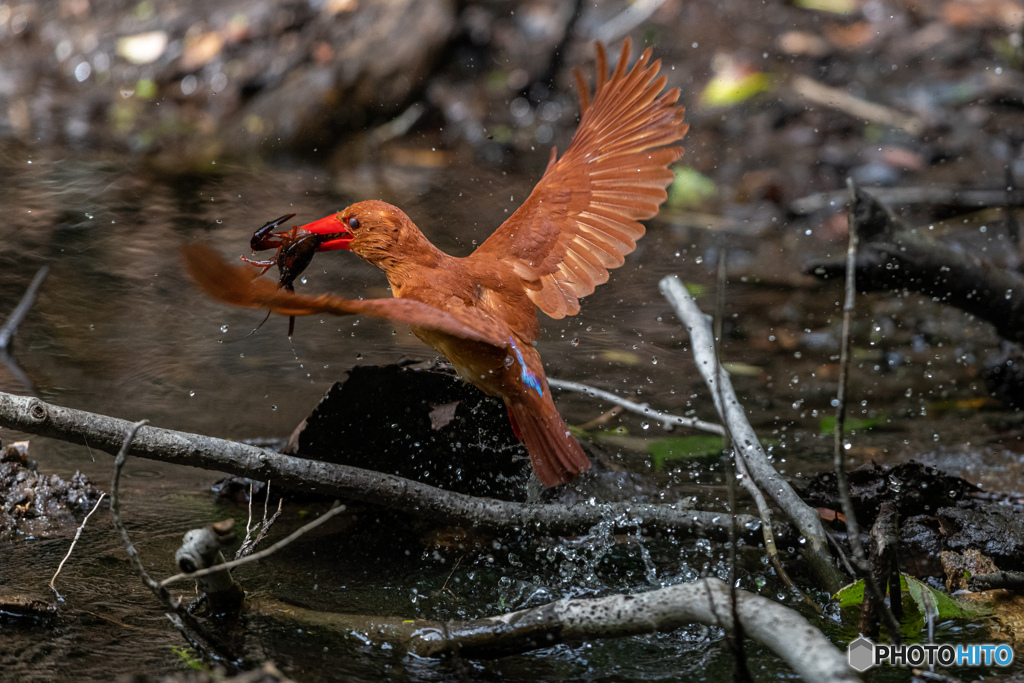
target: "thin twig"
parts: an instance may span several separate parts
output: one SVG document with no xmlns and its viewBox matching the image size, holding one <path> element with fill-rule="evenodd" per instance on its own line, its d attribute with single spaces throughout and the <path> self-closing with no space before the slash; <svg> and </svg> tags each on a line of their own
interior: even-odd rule
<svg viewBox="0 0 1024 683">
<path fill-rule="evenodd" d="M 282 512 L 282 507 L 284 498 L 280 496 L 276 512 L 268 520 L 268 510 L 271 484 L 268 480 L 265 495 L 263 517 L 260 529 L 255 538 L 251 540 L 251 532 L 247 529 L 246 537 L 236 553 L 235 559 L 239 559 L 246 556 L 250 555 L 253 551 L 265 537 L 267 533 Z M 251 507 L 252 490 L 250 491 L 250 511 Z"/>
<path fill-rule="evenodd" d="M 610 409 L 593 419 L 579 426 L 580 429 L 587 431 L 606 425 L 610 420 L 621 414 L 624 410 L 621 406 L 615 405 Z"/>
<path fill-rule="evenodd" d="M 858 241 L 858 227 L 853 208 L 856 204 L 856 188 L 852 179 L 847 179 L 851 204 L 848 220 L 849 241 L 848 242 L 840 356 L 839 382 L 837 391 L 833 462 L 838 493 L 843 510 L 848 537 L 853 556 L 852 561 L 863 577 L 887 623 L 891 638 L 898 642 L 900 638 L 899 623 L 884 601 L 884 594 L 870 569 L 862 542 L 850 491 L 845 465 L 844 431 L 846 414 L 846 397 L 851 355 L 850 351 L 852 316 L 855 310 L 856 284 L 856 264 Z"/>
<path fill-rule="evenodd" d="M 80 537 L 88 521 L 92 515 L 99 507 L 106 495 L 105 491 L 100 496 L 94 506 L 85 517 L 77 530 L 74 538 L 66 554 L 60 563 L 49 583 L 49 587 L 53 590 L 56 579 L 66 562 L 70 557 L 76 544 Z"/>
<path fill-rule="evenodd" d="M 163 590 L 167 586 L 180 581 L 198 579 L 222 571 L 230 570 L 266 558 L 332 518 L 348 509 L 336 501 L 330 510 L 311 522 L 298 529 L 287 537 L 265 549 L 247 556 L 205 568 L 194 572 L 180 573 L 167 578 L 156 584 Z"/>
<path fill-rule="evenodd" d="M 126 551 L 135 570 L 144 584 L 148 587 L 171 609 L 176 611 L 180 604 L 165 591 L 161 591 L 157 582 L 151 578 L 144 568 L 137 551 L 121 519 L 120 510 L 119 482 L 121 473 L 128 456 L 129 449 L 140 428 L 148 423 L 148 419 L 133 423 L 128 434 L 125 438 L 122 446 L 115 459 L 114 472 L 111 487 L 111 510 L 114 524 L 122 538 Z"/>
<path fill-rule="evenodd" d="M 49 267 L 45 265 L 39 269 L 17 305 L 0 329 L 0 350 L 6 350 L 18 327 L 33 305 L 38 291 L 48 273 Z"/>
<path fill-rule="evenodd" d="M 248 499 L 248 516 L 246 526 L 246 533 L 245 540 L 247 541 L 251 535 L 252 529 L 251 522 L 252 524 L 252 513 L 254 489 L 254 481 L 250 480 L 250 487 Z M 269 496 L 269 489 L 268 487 L 267 495 Z"/>
<path fill-rule="evenodd" d="M 452 570 L 446 579 L 440 591 L 443 593 L 446 589 L 448 583 L 454 574 L 462 560 L 462 555 L 456 561 L 454 565 Z M 454 593 L 449 588 L 449 593 L 456 597 Z"/>
<path fill-rule="evenodd" d="M 733 460 L 726 455 L 724 464 L 727 477 L 727 489 L 728 507 L 730 515 L 728 584 L 730 593 L 730 609 L 732 621 L 735 627 L 728 637 L 729 646 L 735 658 L 734 682 L 739 683 L 753 682 L 745 654 L 743 626 L 739 618 L 738 607 L 738 589 L 736 577 L 738 561 L 738 551 L 736 515 L 737 504 L 736 485 L 736 471 Z M 727 251 L 724 241 L 724 236 L 720 235 L 717 241 L 718 253 L 717 286 L 712 342 L 714 346 L 713 352 L 716 374 L 721 371 L 721 356 L 722 330 L 724 311 L 724 296 L 727 280 Z M 733 436 L 727 421 L 725 425 L 731 450 L 736 454 L 735 461 L 741 460 L 740 452 L 733 447 Z M 717 383 L 718 403 L 722 404 L 721 383 Z M 763 528 L 765 533 L 770 533 L 770 520 Z"/>
<path fill-rule="evenodd" d="M 163 587 L 148 574 L 121 518 L 119 488 L 120 476 L 132 445 L 140 428 L 148 423 L 147 419 L 132 424 L 115 459 L 114 470 L 110 491 L 111 501 L 111 510 L 113 522 L 121 537 L 132 565 L 140 579 L 154 594 L 168 610 L 167 616 L 189 643 L 199 651 L 215 656 L 222 663 L 234 668 L 240 663 L 216 635 L 206 630 L 188 610 Z"/>
<path fill-rule="evenodd" d="M 725 436 L 725 429 L 719 425 L 694 418 L 688 418 L 667 413 L 650 408 L 648 403 L 638 403 L 609 392 L 585 384 L 548 377 L 548 384 L 554 388 L 581 393 L 610 402 L 628 411 L 660 421 L 667 430 L 677 426 L 687 427 Z"/>
</svg>

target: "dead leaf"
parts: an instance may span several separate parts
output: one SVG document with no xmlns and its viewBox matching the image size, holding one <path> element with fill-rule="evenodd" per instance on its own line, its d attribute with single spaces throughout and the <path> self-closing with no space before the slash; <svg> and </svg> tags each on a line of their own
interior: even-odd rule
<svg viewBox="0 0 1024 683">
<path fill-rule="evenodd" d="M 441 429 L 446 426 L 454 419 L 459 402 L 458 401 L 432 406 L 429 415 L 431 422 L 431 428 L 436 431 Z"/>
<path fill-rule="evenodd" d="M 184 42 L 183 54 L 181 64 L 182 70 L 191 71 L 206 65 L 220 54 L 224 44 L 224 38 L 217 32 L 210 31 L 194 36 L 187 36 Z"/>
<path fill-rule="evenodd" d="M 807 56 L 818 58 L 826 56 L 830 50 L 829 46 L 823 39 L 816 35 L 805 31 L 789 31 L 782 34 L 777 41 L 778 48 L 785 54 Z"/>
<path fill-rule="evenodd" d="M 1024 21 L 1024 4 L 1015 0 L 953 0 L 943 5 L 943 18 L 949 25 L 960 28 L 986 26 L 998 26 L 1008 30 L 1018 30 Z"/>
<path fill-rule="evenodd" d="M 942 551 L 939 557 L 946 575 L 946 586 L 950 593 L 962 590 L 969 590 L 966 577 L 963 573 L 968 572 L 973 575 L 993 573 L 999 570 L 992 560 L 975 549 L 968 549 L 962 554 L 951 551 Z"/>
<path fill-rule="evenodd" d="M 829 24 L 824 27 L 824 34 L 832 44 L 843 50 L 854 50 L 868 46 L 878 35 L 878 31 L 866 22 L 858 22 L 853 24 L 844 25 L 840 24 Z"/>
</svg>

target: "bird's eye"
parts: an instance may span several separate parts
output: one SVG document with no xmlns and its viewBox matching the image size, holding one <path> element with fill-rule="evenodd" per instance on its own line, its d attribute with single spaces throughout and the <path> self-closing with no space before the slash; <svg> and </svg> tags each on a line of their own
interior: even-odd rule
<svg viewBox="0 0 1024 683">
<path fill-rule="evenodd" d="M 352 217 L 348 219 L 348 225 L 350 229 L 355 230 L 359 228 L 360 224 L 357 218 Z"/>
</svg>

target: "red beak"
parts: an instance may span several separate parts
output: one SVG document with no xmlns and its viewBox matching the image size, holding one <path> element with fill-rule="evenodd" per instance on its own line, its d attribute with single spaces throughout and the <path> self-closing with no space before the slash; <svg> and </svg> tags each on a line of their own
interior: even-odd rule
<svg viewBox="0 0 1024 683">
<path fill-rule="evenodd" d="M 352 233 L 343 221 L 340 214 L 333 214 L 300 227 L 300 230 L 304 230 L 317 235 L 321 238 L 316 251 L 328 251 L 342 249 L 348 250 L 354 237 Z"/>
</svg>

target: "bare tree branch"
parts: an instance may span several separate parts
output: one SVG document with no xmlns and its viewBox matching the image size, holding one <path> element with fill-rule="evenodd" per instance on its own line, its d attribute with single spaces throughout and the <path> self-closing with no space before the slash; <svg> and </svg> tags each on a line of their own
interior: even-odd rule
<svg viewBox="0 0 1024 683">
<path fill-rule="evenodd" d="M 774 469 L 760 445 L 756 434 L 748 422 L 743 408 L 736 396 L 727 372 L 716 363 L 712 333 L 708 316 L 702 313 L 677 276 L 667 276 L 660 281 L 660 289 L 672 305 L 677 315 L 690 332 L 695 362 L 710 390 L 719 414 L 728 425 L 734 440 L 734 446 L 743 458 L 753 480 L 792 520 L 806 540 L 803 551 L 819 584 L 831 592 L 836 592 L 845 582 L 832 559 L 818 513 L 800 499 L 792 488 Z"/>
<path fill-rule="evenodd" d="M 611 520 L 615 529 L 635 530 L 638 524 L 649 531 L 721 539 L 727 538 L 728 514 L 696 510 L 677 505 L 619 503 L 598 505 L 522 504 L 458 494 L 396 476 L 363 469 L 287 456 L 246 444 L 147 426 L 141 429 L 131 445 L 130 454 L 149 459 L 221 471 L 258 480 L 273 480 L 283 488 L 381 505 L 439 523 L 466 525 L 505 531 L 521 529 L 537 534 L 568 535 L 584 533 L 599 522 Z M 55 406 L 34 398 L 21 397 L 0 392 L 0 426 L 77 443 L 87 441 L 91 447 L 115 454 L 132 424 L 116 418 Z M 757 543 L 760 520 L 747 514 L 737 517 L 744 539 Z"/>
</svg>

